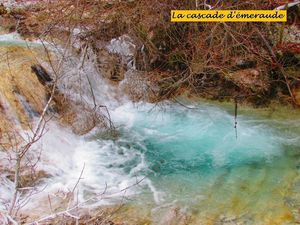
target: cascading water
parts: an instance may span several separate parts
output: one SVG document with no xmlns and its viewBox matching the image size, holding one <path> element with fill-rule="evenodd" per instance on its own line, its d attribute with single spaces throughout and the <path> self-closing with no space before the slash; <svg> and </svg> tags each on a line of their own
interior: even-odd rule
<svg viewBox="0 0 300 225">
<path fill-rule="evenodd" d="M 78 200 L 86 206 L 112 204 L 119 202 L 126 194 L 128 204 L 141 206 L 151 212 L 153 221 L 164 221 L 164 216 L 172 207 L 178 207 L 191 217 L 192 224 L 222 224 L 228 222 L 228 218 L 247 224 L 274 224 L 288 221 L 292 223 L 296 221 L 294 212 L 300 204 L 300 198 L 296 191 L 299 186 L 299 165 L 300 141 L 298 137 L 300 120 L 277 120 L 256 116 L 238 116 L 238 136 L 235 135 L 233 115 L 223 108 L 204 103 L 194 103 L 188 108 L 166 101 L 164 107 L 158 108 L 151 104 L 134 104 L 123 98 L 118 103 L 112 93 L 116 93 L 116 88 L 109 86 L 104 80 L 100 79 L 93 65 L 93 61 L 87 61 L 81 69 L 73 65 L 80 65 L 80 59 L 68 57 L 69 61 L 65 63 L 66 71 L 59 88 L 76 102 L 83 98 L 88 104 L 92 104 L 90 89 L 87 85 L 92 85 L 97 103 L 107 105 L 118 132 L 118 137 L 112 137 L 103 131 L 94 131 L 80 138 L 54 121 L 47 125 L 48 131 L 34 148 L 43 149 L 37 169 L 46 171 L 49 176 L 43 179 L 39 186 L 47 185 L 41 192 L 33 196 L 26 209 L 41 208 L 35 212 L 43 214 L 48 203 L 44 198 L 60 191 L 69 191 L 78 183 Z M 2 199 L 10 195 L 11 183 L 6 179 L 1 194 Z M 90 84 L 85 76 L 89 76 Z M 105 195 L 98 195 L 105 191 Z"/>
</svg>

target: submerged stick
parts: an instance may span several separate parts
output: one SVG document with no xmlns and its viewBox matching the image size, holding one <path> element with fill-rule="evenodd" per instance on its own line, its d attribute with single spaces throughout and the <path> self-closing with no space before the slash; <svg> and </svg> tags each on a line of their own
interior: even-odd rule
<svg viewBox="0 0 300 225">
<path fill-rule="evenodd" d="M 236 133 L 236 140 L 237 138 L 237 112 L 238 110 L 237 97 L 234 98 L 235 108 L 234 123 L 235 135 Z"/>
</svg>

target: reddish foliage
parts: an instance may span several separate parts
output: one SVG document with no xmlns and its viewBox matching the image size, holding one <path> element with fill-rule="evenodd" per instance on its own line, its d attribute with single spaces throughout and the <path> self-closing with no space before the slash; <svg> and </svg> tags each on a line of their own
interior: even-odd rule
<svg viewBox="0 0 300 225">
<path fill-rule="evenodd" d="M 285 43 L 278 44 L 276 47 L 276 50 L 281 50 L 283 52 L 291 52 L 297 54 L 299 54 L 300 52 L 300 43 L 285 42 Z"/>
</svg>

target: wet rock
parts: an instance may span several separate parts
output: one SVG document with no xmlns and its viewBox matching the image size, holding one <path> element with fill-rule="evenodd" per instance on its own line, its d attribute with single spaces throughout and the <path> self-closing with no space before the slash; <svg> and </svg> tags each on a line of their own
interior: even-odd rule
<svg viewBox="0 0 300 225">
<path fill-rule="evenodd" d="M 83 135 L 88 133 L 97 126 L 99 128 L 108 127 L 105 119 L 102 113 L 104 113 L 103 112 L 88 108 L 81 104 L 80 105 L 72 103 L 72 105 L 68 107 L 69 108 L 64 110 L 66 111 L 60 114 L 64 115 L 63 122 L 67 122 L 71 127 L 73 132 L 78 135 Z"/>
<path fill-rule="evenodd" d="M 104 78 L 114 81 L 120 81 L 124 79 L 124 76 L 126 68 L 124 64 L 122 64 L 122 61 L 120 57 L 116 54 L 109 53 L 109 51 L 105 49 L 101 49 L 97 54 L 97 59 L 98 69 Z"/>
<path fill-rule="evenodd" d="M 128 95 L 132 101 L 136 102 L 141 101 L 147 101 L 154 102 L 157 98 L 159 95 L 160 89 L 152 80 L 151 82 L 151 77 L 156 75 L 158 74 L 151 74 L 150 72 L 133 70 L 128 70 L 125 75 L 125 79 L 120 83 L 120 87 L 122 91 Z"/>
<path fill-rule="evenodd" d="M 45 86 L 48 83 L 53 81 L 48 72 L 40 65 L 33 65 L 32 67 L 31 65 L 32 72 L 36 74 L 37 77 L 41 84 Z"/>
<path fill-rule="evenodd" d="M 126 70 L 130 69 L 135 68 L 135 61 L 136 47 L 131 38 L 127 35 L 123 35 L 119 37 L 111 39 L 109 42 L 95 41 L 93 44 L 94 53 L 95 51 L 97 58 L 97 63 L 99 72 L 107 79 L 114 81 L 119 81 L 123 80 Z"/>
<path fill-rule="evenodd" d="M 41 54 L 33 49 L 29 49 L 26 47 L 16 46 L 0 47 L 0 52 L 2 56 L 0 64 L 1 71 L 0 82 L 0 93 L 3 97 L 3 102 L 1 99 L 1 103 L 7 103 L 3 115 L 1 115 L 0 124 L 1 128 L 6 128 L 2 130 L 10 131 L 13 126 L 7 126 L 10 124 L 15 126 L 16 121 L 20 121 L 16 124 L 21 124 L 22 128 L 27 129 L 32 121 L 27 110 L 32 112 L 42 114 L 45 104 L 47 92 L 46 88 L 40 82 L 37 77 L 32 71 L 31 66 L 36 64 L 35 56 L 39 58 L 42 62 L 46 56 Z M 7 56 L 12 66 L 7 69 L 7 61 L 4 60 Z"/>
<path fill-rule="evenodd" d="M 147 97 L 147 86 L 145 80 L 146 75 L 145 72 L 138 71 L 132 70 L 130 70 L 126 72 L 126 79 L 122 82 L 120 86 L 121 88 L 132 100 L 137 101 L 148 98 Z"/>
</svg>

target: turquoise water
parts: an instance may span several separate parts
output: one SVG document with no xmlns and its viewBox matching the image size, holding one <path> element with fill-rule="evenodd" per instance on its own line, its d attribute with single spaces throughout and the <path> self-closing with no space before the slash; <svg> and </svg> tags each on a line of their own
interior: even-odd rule
<svg viewBox="0 0 300 225">
<path fill-rule="evenodd" d="M 198 104 L 192 110 L 176 105 L 169 105 L 162 108 L 153 108 L 146 106 L 135 108 L 128 107 L 123 109 L 124 115 L 134 115 L 126 122 L 131 125 L 121 126 L 122 138 L 126 140 L 132 140 L 128 146 L 131 150 L 142 153 L 145 161 L 145 167 L 138 172 L 150 179 L 155 189 L 154 197 L 158 206 L 168 204 L 185 209 L 191 220 L 190 224 L 219 224 L 227 218 L 234 218 L 243 224 L 294 224 L 297 220 L 297 210 L 300 203 L 297 189 L 300 188 L 299 182 L 300 152 L 300 139 L 298 134 L 299 120 L 279 120 L 252 115 L 238 117 L 237 136 L 234 127 L 234 117 L 224 109 L 206 104 Z M 137 165 L 138 163 L 131 162 L 128 166 Z M 148 207 L 154 207 L 147 201 Z"/>
</svg>

